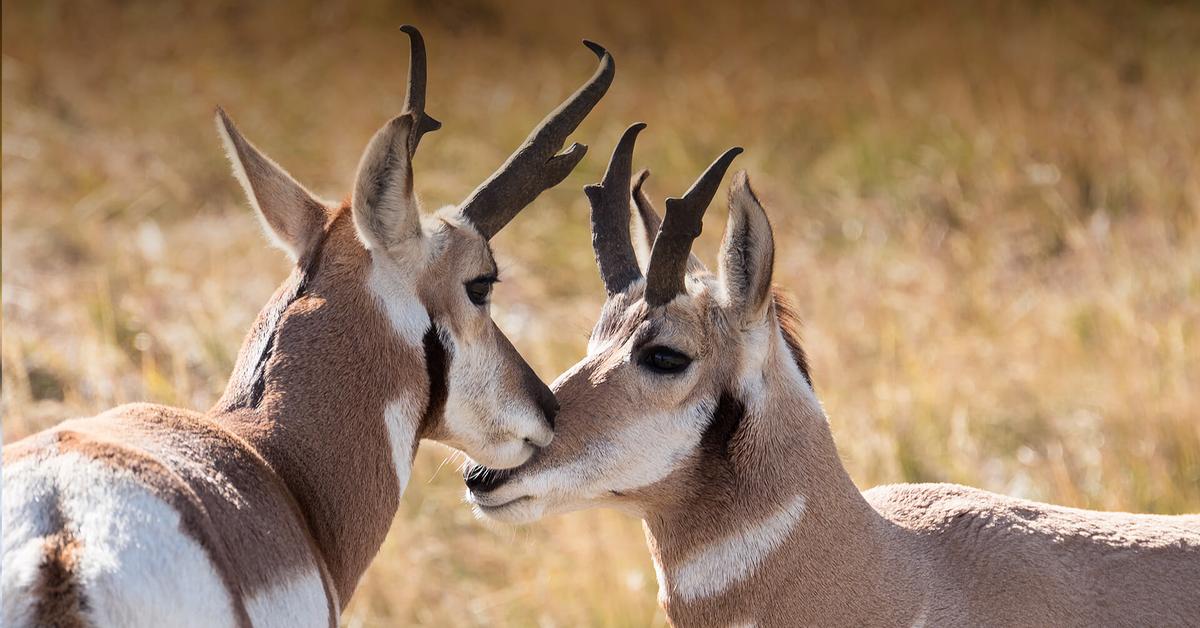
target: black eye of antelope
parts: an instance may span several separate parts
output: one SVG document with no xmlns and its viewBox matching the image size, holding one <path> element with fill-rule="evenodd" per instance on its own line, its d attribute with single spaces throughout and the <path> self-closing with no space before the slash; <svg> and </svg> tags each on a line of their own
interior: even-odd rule
<svg viewBox="0 0 1200 628">
<path fill-rule="evenodd" d="M 493 284 L 498 280 L 494 277 L 480 277 L 464 283 L 464 287 L 468 297 L 473 304 L 480 306 L 487 304 L 492 290 Z"/>
<path fill-rule="evenodd" d="M 686 370 L 693 360 L 684 354 L 664 346 L 653 346 L 643 351 L 640 360 L 641 365 L 654 372 L 664 374 L 676 374 Z"/>
</svg>

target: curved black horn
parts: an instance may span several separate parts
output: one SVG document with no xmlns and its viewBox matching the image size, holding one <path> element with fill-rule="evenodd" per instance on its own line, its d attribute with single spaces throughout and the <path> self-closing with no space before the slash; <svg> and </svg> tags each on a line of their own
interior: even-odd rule
<svg viewBox="0 0 1200 628">
<path fill-rule="evenodd" d="M 630 182 L 632 167 L 632 155 L 637 136 L 647 125 L 639 122 L 632 125 L 622 135 L 615 148 L 602 182 L 584 187 L 591 206 L 592 244 L 605 288 L 610 295 L 622 292 L 633 282 L 642 277 L 631 241 L 629 228 L 631 199 Z"/>
<path fill-rule="evenodd" d="M 573 132 L 606 92 L 612 81 L 615 71 L 615 64 L 610 54 L 598 44 L 585 40 L 584 44 L 600 59 L 599 68 L 588 81 L 541 122 L 501 167 L 473 192 L 460 207 L 461 212 L 485 238 L 490 239 L 518 213 L 544 191 L 558 184 L 574 169 L 587 150 L 585 145 L 574 143 L 564 152 L 558 153 L 569 135 Z"/>
<path fill-rule="evenodd" d="M 681 198 L 667 198 L 665 214 L 653 246 L 647 271 L 645 301 L 652 306 L 664 305 L 685 291 L 684 278 L 692 243 L 701 233 L 703 216 L 728 168 L 735 157 L 743 151 L 739 146 L 728 150 L 714 161 Z"/>
<path fill-rule="evenodd" d="M 424 133 L 438 130 L 442 123 L 425 113 L 426 79 L 427 81 L 426 53 L 423 37 L 415 26 L 405 24 L 399 28 L 410 37 L 410 58 L 407 90 L 403 114 L 410 114 L 414 116 L 414 122 L 412 129 L 413 138 L 411 144 L 411 151 L 415 152 L 417 146 Z"/>
<path fill-rule="evenodd" d="M 636 174 L 631 182 L 631 194 L 643 224 L 648 233 L 648 237 L 653 238 L 657 233 L 661 225 L 661 219 L 654 207 L 643 187 L 650 174 L 649 169 L 643 169 Z"/>
</svg>

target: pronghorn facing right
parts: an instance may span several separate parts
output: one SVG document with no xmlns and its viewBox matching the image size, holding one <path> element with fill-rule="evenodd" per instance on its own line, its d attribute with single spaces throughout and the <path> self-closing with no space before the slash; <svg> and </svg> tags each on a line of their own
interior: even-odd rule
<svg viewBox="0 0 1200 628">
<path fill-rule="evenodd" d="M 507 162 L 460 205 L 422 217 L 413 186 L 412 160 L 422 135 L 440 125 L 425 113 L 425 49 L 417 29 L 406 27 L 412 47 L 406 110 L 379 129 L 364 151 L 350 201 L 330 205 L 314 197 L 242 136 L 222 111 L 216 119 L 235 172 L 263 223 L 296 263 L 291 275 L 263 309 L 240 352 L 225 394 L 207 414 L 145 403 L 121 406 L 95 417 L 72 420 L 9 445 L 3 451 L 3 551 L 0 626 L 229 627 L 334 626 L 393 520 L 420 439 L 434 439 L 457 447 L 486 464 L 516 466 L 553 438 L 554 397 L 490 318 L 489 297 L 497 270 L 488 240 L 544 190 L 559 183 L 583 157 L 585 146 L 560 147 L 608 89 L 616 69 L 604 48 L 588 43 L 600 60 L 594 76 L 543 121 Z"/>
<path fill-rule="evenodd" d="M 735 150 L 718 159 L 682 199 L 669 199 L 662 226 L 641 189 L 645 174 L 633 180 L 632 193 L 645 235 L 656 234 L 644 279 L 629 237 L 631 153 L 639 124 L 622 136 L 602 184 L 586 189 L 592 205 L 594 247 L 608 298 L 588 345 L 588 355 L 553 384 L 561 405 L 554 442 L 524 465 L 508 472 L 468 471 L 469 500 L 486 516 L 512 522 L 532 521 L 548 514 L 603 504 L 641 516 L 660 584 L 660 598 L 672 623 L 683 626 L 1200 626 L 1200 516 L 1160 516 L 1088 511 L 1037 503 L 948 484 L 892 485 L 859 493 L 839 459 L 826 417 L 814 392 L 792 313 L 771 288 L 774 249 L 771 226 L 744 173 L 736 173 L 730 193 L 730 213 L 715 277 L 688 253 L 704 212 Z"/>
</svg>

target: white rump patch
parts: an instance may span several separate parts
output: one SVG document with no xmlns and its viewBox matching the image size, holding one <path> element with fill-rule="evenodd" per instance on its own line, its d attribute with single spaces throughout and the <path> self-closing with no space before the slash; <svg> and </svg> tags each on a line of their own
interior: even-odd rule
<svg viewBox="0 0 1200 628">
<path fill-rule="evenodd" d="M 246 608 L 252 624 L 256 628 L 328 627 L 329 621 L 328 602 L 320 573 L 313 568 L 281 579 L 265 589 L 257 592 L 246 599 Z"/>
<path fill-rule="evenodd" d="M 729 537 L 704 548 L 672 570 L 670 580 L 659 585 L 668 585 L 675 594 L 685 601 L 692 601 L 720 594 L 731 586 L 748 578 L 761 566 L 767 557 L 783 543 L 806 510 L 804 496 L 796 496 L 779 511 L 762 521 Z"/>
<path fill-rule="evenodd" d="M 54 533 L 44 499 L 51 490 L 40 485 L 48 483 L 27 476 L 36 461 L 27 459 L 4 466 L 2 504 L 0 519 L 3 525 L 2 560 L 0 567 L 0 602 L 2 606 L 0 626 L 32 626 L 35 600 L 29 592 L 36 582 L 44 551 L 45 537 Z"/>
<path fill-rule="evenodd" d="M 4 521 L 2 597 L 7 600 L 28 600 L 43 553 L 38 551 L 51 531 L 53 508 L 58 508 L 67 530 L 79 542 L 76 577 L 87 600 L 86 622 L 101 626 L 145 627 L 174 626 L 203 628 L 235 625 L 230 595 L 203 547 L 182 531 L 180 514 L 125 471 L 72 452 L 43 459 L 28 458 L 8 466 L 4 471 L 3 514 Z M 4 606 L 4 626 L 27 626 L 29 604 Z"/>
</svg>

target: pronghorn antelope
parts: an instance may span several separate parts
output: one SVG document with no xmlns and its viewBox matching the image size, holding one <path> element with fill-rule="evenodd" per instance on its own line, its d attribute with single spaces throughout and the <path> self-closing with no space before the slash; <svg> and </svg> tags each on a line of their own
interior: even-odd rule
<svg viewBox="0 0 1200 628">
<path fill-rule="evenodd" d="M 411 161 L 421 136 L 441 125 L 425 113 L 425 51 L 417 29 L 404 27 L 412 42 L 406 110 L 377 131 L 361 159 L 351 200 L 336 206 L 318 200 L 246 140 L 220 109 L 216 119 L 236 175 L 269 233 L 297 264 L 267 305 L 246 338 L 224 396 L 207 414 L 148 404 L 124 405 L 92 418 L 72 420 L 8 446 L 3 451 L 3 626 L 333 626 L 394 517 L 419 439 L 441 440 L 490 465 L 516 466 L 551 441 L 557 402 L 491 319 L 487 302 L 498 271 L 487 241 L 540 193 L 562 181 L 582 158 L 587 147 L 577 144 L 559 154 L 565 140 L 605 93 L 614 75 L 613 59 L 602 47 L 585 41 L 600 60 L 596 74 L 538 126 L 509 160 L 461 204 L 422 218 L 413 188 Z"/>
<path fill-rule="evenodd" d="M 682 198 L 668 200 L 661 224 L 643 189 L 645 170 L 630 182 L 633 143 L 643 125 L 634 125 L 620 139 L 602 183 L 585 189 L 592 206 L 593 244 L 608 298 L 590 338 L 587 356 L 552 384 L 560 403 L 555 441 L 524 465 L 508 471 L 467 470 L 468 498 L 483 515 L 502 521 L 527 522 L 549 514 L 600 505 L 618 508 L 642 518 L 660 586 L 660 600 L 673 624 L 695 626 L 1179 626 L 1200 624 L 1200 516 L 1160 516 L 1094 512 L 1037 503 L 949 484 L 891 485 L 860 492 L 842 466 L 798 339 L 795 316 L 771 285 L 774 250 L 771 226 L 743 171 L 735 174 L 729 195 L 730 212 L 715 276 L 689 253 L 703 214 L 737 148 L 720 157 Z M 630 242 L 630 204 L 636 206 L 637 246 Z"/>
</svg>

